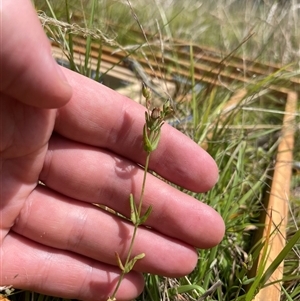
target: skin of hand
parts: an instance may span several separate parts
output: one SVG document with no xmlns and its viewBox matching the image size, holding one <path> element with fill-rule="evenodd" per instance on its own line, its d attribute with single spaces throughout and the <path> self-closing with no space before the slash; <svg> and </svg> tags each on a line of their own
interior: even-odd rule
<svg viewBox="0 0 300 301">
<path fill-rule="evenodd" d="M 55 296 L 88 300 L 105 300 L 111 295 L 120 273 L 116 263 L 115 252 L 119 253 L 122 259 L 126 257 L 133 228 L 129 222 L 95 207 L 91 203 L 100 203 L 128 216 L 130 211 L 128 194 L 132 193 L 138 201 L 143 175 L 142 165 L 146 156 L 142 146 L 142 132 L 145 108 L 94 81 L 58 66 L 52 58 L 50 46 L 30 1 L 20 0 L 2 0 L 0 8 L 1 19 L 0 70 L 1 113 L 0 144 L 1 159 L 0 212 L 0 286 L 12 285 L 16 288 L 31 290 Z M 196 248 L 209 248 L 220 242 L 224 233 L 224 224 L 218 213 L 208 206 L 179 191 L 149 174 L 146 186 L 144 209 L 152 204 L 153 210 L 147 222 L 149 228 L 141 227 L 136 238 L 133 255 L 145 252 L 145 258 L 137 262 L 133 271 L 125 276 L 117 295 L 117 300 L 131 300 L 143 291 L 142 271 L 173 277 L 182 276 L 192 271 L 197 262 Z M 196 192 L 206 192 L 217 182 L 218 170 L 213 159 L 195 143 L 168 125 L 163 125 L 160 144 L 150 159 L 150 168 L 170 181 Z M 39 181 L 44 182 L 46 186 L 38 185 Z"/>
</svg>

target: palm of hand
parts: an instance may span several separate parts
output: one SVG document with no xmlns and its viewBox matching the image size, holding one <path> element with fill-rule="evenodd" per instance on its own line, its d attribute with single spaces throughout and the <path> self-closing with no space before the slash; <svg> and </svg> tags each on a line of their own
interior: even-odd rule
<svg viewBox="0 0 300 301">
<path fill-rule="evenodd" d="M 15 222 L 26 200 L 38 183 L 40 173 L 42 169 L 50 137 L 53 129 L 56 110 L 42 109 L 35 108 L 19 102 L 7 96 L 2 95 L 1 106 L 1 119 L 2 123 L 1 134 L 1 165 L 2 180 L 1 203 L 2 218 L 1 243 Z M 11 201 L 18 198 L 18 203 Z"/>
</svg>

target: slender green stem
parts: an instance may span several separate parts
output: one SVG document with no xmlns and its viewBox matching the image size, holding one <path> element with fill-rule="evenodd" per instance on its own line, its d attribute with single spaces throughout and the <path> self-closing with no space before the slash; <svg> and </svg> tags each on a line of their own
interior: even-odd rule
<svg viewBox="0 0 300 301">
<path fill-rule="evenodd" d="M 148 152 L 147 155 L 145 165 L 143 180 L 141 193 L 140 195 L 138 211 L 139 217 L 141 213 L 142 204 L 145 190 L 146 181 L 148 170 L 150 158 L 150 154 L 152 153 Z"/>
<path fill-rule="evenodd" d="M 76 68 L 74 60 L 74 54 L 73 39 L 73 35 L 70 31 L 68 34 L 68 39 L 69 51 L 70 59 L 69 61 L 70 65 L 70 69 L 74 71 L 76 71 Z M 67 21 L 70 25 L 71 24 L 71 20 L 70 15 L 71 15 L 69 5 L 69 1 L 67 0 L 65 0 L 66 13 Z"/>
<path fill-rule="evenodd" d="M 86 39 L 86 50 L 84 66 L 84 71 L 87 76 L 90 76 L 89 63 L 90 61 L 91 45 L 92 40 L 91 35 L 88 35 Z M 92 6 L 91 13 L 88 26 L 90 27 L 88 28 L 92 28 L 94 20 L 96 5 L 96 0 L 92 1 Z"/>
<path fill-rule="evenodd" d="M 140 218 L 142 206 L 145 189 L 146 181 L 148 170 L 151 152 L 147 152 L 147 155 L 145 164 L 144 173 L 141 192 L 138 207 L 138 215 Z M 126 267 L 129 262 L 131 259 L 134 243 L 138 228 L 139 224 L 137 222 L 134 226 L 133 234 L 131 240 L 128 253 L 127 256 L 124 266 Z M 111 300 L 115 300 L 115 297 L 117 292 L 126 273 L 124 270 L 123 270 L 118 280 L 118 282 L 113 293 L 111 297 Z"/>
<path fill-rule="evenodd" d="M 194 62 L 194 58 L 193 45 L 190 45 L 190 71 L 191 83 L 192 99 L 193 117 L 193 128 L 196 129 L 199 121 L 198 114 L 198 108 L 196 96 L 195 87 L 195 77 Z"/>
<path fill-rule="evenodd" d="M 145 165 L 144 174 L 143 178 L 142 189 L 139 202 L 138 209 L 138 216 L 140 216 L 141 212 L 142 205 L 145 189 L 146 180 L 148 169 L 150 157 L 150 153 L 147 153 L 146 163 Z M 126 260 L 125 265 L 129 262 L 133 248 L 134 242 L 138 227 L 138 224 L 134 224 L 134 229 L 131 241 L 128 254 Z"/>
</svg>

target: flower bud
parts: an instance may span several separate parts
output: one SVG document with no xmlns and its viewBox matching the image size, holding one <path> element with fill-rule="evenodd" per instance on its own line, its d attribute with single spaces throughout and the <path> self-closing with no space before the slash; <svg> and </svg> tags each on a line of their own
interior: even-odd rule
<svg viewBox="0 0 300 301">
<path fill-rule="evenodd" d="M 146 99 L 150 99 L 151 97 L 151 91 L 149 87 L 143 82 L 142 93 L 143 95 Z"/>
<path fill-rule="evenodd" d="M 154 108 L 153 109 L 151 113 L 151 119 L 155 120 L 159 118 L 160 118 L 160 109 L 156 107 Z"/>
</svg>

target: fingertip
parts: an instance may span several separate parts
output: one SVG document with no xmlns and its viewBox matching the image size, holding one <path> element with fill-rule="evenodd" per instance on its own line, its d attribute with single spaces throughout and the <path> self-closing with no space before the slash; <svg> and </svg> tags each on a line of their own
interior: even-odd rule
<svg viewBox="0 0 300 301">
<path fill-rule="evenodd" d="M 63 71 L 65 69 L 58 65 L 50 54 L 49 62 L 45 62 L 44 67 L 47 73 L 39 82 L 39 89 L 37 89 L 35 85 L 28 89 L 23 97 L 23 101 L 30 105 L 43 108 L 58 108 L 62 107 L 68 103 L 72 96 L 72 88 L 69 83 Z"/>
<path fill-rule="evenodd" d="M 72 88 L 69 83 L 64 72 L 64 68 L 58 65 L 51 53 L 51 49 L 49 41 L 41 42 L 39 54 L 35 57 L 33 63 L 29 64 L 25 62 L 20 62 L 18 66 L 20 75 L 17 78 L 10 86 L 12 96 L 25 104 L 41 108 L 59 108 L 68 103 L 72 95 Z M 30 53 L 27 59 L 32 60 Z M 43 32 L 43 39 L 46 38 Z M 16 84 L 18 88 L 16 89 Z"/>
<path fill-rule="evenodd" d="M 205 166 L 205 177 L 203 177 L 203 182 L 202 189 L 205 191 L 207 191 L 214 187 L 217 182 L 218 182 L 219 176 L 219 169 L 216 162 L 215 161 L 212 157 L 211 155 L 201 148 L 202 153 L 203 151 L 203 156 L 202 161 Z"/>
<path fill-rule="evenodd" d="M 203 193 L 208 191 L 214 187 L 218 181 L 219 177 L 219 170 L 217 164 L 210 154 L 208 153 L 197 145 L 195 146 L 194 153 L 191 157 L 194 160 L 188 165 L 190 166 L 189 170 L 190 172 L 189 174 L 190 180 L 188 181 L 189 187 L 186 187 L 190 190 L 199 193 Z"/>
<path fill-rule="evenodd" d="M 214 247 L 216 245 L 217 245 L 223 240 L 225 233 L 226 228 L 225 223 L 222 217 L 217 212 L 215 219 L 215 228 L 216 226 L 215 232 L 215 236 L 213 242 Z"/>
<path fill-rule="evenodd" d="M 191 273 L 195 268 L 197 264 L 198 260 L 198 253 L 196 249 L 194 247 L 191 253 L 190 251 L 189 254 L 184 258 L 184 262 L 182 262 L 181 267 L 181 273 L 180 271 L 179 275 L 175 275 L 175 277 L 182 277 L 187 275 Z"/>
<path fill-rule="evenodd" d="M 217 183 L 219 175 L 218 167 L 215 161 L 209 153 L 208 153 L 195 142 L 185 135 L 167 124 L 163 126 L 161 143 L 154 156 L 155 159 L 150 162 L 152 169 L 157 171 L 163 177 L 178 185 L 194 192 L 205 192 L 209 190 Z"/>
<path fill-rule="evenodd" d="M 214 247 L 219 244 L 222 240 L 224 236 L 225 232 L 225 224 L 223 219 L 219 213 L 214 209 L 208 206 L 206 207 L 209 209 L 202 213 L 204 214 L 203 219 L 206 220 L 207 224 L 205 228 L 205 233 L 202 233 L 201 245 L 199 247 L 202 249 L 208 249 Z"/>
</svg>

